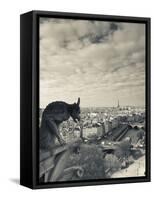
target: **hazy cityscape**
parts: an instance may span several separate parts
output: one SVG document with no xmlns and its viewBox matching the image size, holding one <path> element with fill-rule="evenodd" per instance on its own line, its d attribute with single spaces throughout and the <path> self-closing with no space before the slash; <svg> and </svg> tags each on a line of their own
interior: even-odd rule
<svg viewBox="0 0 154 200">
<path fill-rule="evenodd" d="M 108 134 L 113 130 L 119 127 L 123 124 L 128 124 L 134 127 L 135 126 L 142 128 L 144 131 L 145 127 L 145 108 L 143 107 L 127 106 L 121 107 L 118 100 L 118 102 L 117 107 L 100 107 L 82 108 L 81 106 L 81 120 L 80 122 L 76 124 L 71 118 L 67 121 L 63 122 L 60 127 L 60 130 L 62 135 L 68 143 L 72 138 L 72 140 L 77 137 L 81 137 L 80 136 L 81 133 L 85 138 L 89 137 L 100 137 L 104 136 Z M 44 109 L 40 109 L 40 118 L 42 113 Z"/>
</svg>

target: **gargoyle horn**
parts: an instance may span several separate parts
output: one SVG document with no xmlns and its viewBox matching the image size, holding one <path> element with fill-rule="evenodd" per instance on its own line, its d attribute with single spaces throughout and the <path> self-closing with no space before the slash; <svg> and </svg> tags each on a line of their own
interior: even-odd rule
<svg viewBox="0 0 154 200">
<path fill-rule="evenodd" d="M 80 98 L 79 96 L 77 103 L 77 105 L 80 105 Z"/>
</svg>

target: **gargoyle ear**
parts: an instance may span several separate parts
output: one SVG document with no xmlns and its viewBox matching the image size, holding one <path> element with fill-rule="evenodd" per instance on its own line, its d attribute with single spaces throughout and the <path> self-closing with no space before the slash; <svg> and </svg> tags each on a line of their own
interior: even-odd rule
<svg viewBox="0 0 154 200">
<path fill-rule="evenodd" d="M 77 105 L 80 105 L 80 98 L 79 96 L 77 103 Z"/>
</svg>

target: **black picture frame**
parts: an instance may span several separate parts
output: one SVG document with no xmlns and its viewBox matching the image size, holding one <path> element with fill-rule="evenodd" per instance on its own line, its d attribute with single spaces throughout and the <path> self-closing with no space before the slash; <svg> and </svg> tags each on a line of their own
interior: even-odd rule
<svg viewBox="0 0 154 200">
<path fill-rule="evenodd" d="M 149 182 L 151 178 L 151 169 L 150 164 L 151 160 L 151 156 L 150 125 L 150 119 L 151 121 L 150 112 L 151 108 L 150 99 L 150 75 L 151 77 L 150 68 L 150 41 L 151 43 L 150 34 L 150 18 L 138 17 L 119 16 L 103 15 L 90 14 L 72 13 L 56 12 L 44 11 L 32 11 L 20 15 L 20 21 L 20 184 L 27 187 L 34 189 L 44 188 L 67 187 L 77 186 L 98 185 L 110 184 L 129 183 L 145 182 Z M 146 27 L 146 92 L 145 90 L 146 98 L 146 131 L 147 135 L 146 142 L 146 175 L 142 177 L 121 178 L 98 180 L 75 181 L 63 182 L 43 183 L 39 183 L 38 179 L 39 175 L 39 135 L 38 137 L 39 128 L 38 123 L 39 125 L 39 17 L 49 17 L 71 19 L 79 19 L 104 21 L 127 22 L 140 23 L 144 23 Z"/>
</svg>

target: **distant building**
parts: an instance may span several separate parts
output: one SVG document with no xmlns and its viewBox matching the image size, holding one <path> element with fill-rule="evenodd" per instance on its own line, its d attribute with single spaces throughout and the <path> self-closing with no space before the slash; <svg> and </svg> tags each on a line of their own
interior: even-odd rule
<svg viewBox="0 0 154 200">
<path fill-rule="evenodd" d="M 105 121 L 104 124 L 105 133 L 109 132 L 110 130 L 111 132 L 112 127 L 112 123 L 109 121 Z"/>
<path fill-rule="evenodd" d="M 99 136 L 103 136 L 105 134 L 105 130 L 104 123 L 102 123 L 101 126 L 97 127 L 97 135 Z"/>
<path fill-rule="evenodd" d="M 119 120 L 116 118 L 115 118 L 111 121 L 112 123 L 112 129 L 117 128 L 119 125 Z"/>
</svg>

